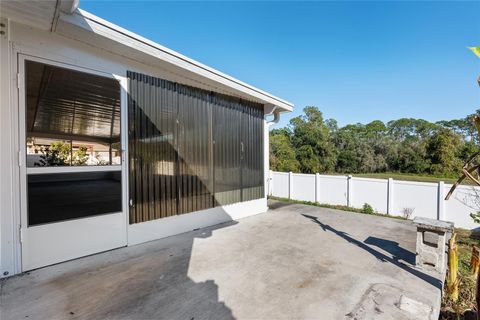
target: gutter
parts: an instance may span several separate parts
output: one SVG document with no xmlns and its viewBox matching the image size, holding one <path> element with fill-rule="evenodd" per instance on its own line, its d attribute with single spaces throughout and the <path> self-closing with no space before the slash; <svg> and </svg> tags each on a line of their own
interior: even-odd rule
<svg viewBox="0 0 480 320">
<path fill-rule="evenodd" d="M 57 0 L 53 17 L 51 24 L 51 28 L 50 31 L 53 32 L 55 31 L 58 20 L 60 16 L 60 13 L 62 13 L 70 15 L 74 13 L 78 8 L 79 6 L 80 0 Z"/>
</svg>

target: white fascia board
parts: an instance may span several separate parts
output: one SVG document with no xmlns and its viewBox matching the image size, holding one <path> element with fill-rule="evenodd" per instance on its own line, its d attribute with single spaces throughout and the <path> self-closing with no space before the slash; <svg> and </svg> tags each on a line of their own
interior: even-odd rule
<svg viewBox="0 0 480 320">
<path fill-rule="evenodd" d="M 223 73 L 207 66 L 156 43 L 118 26 L 96 16 L 83 10 L 79 9 L 71 15 L 62 15 L 60 19 L 64 22 L 74 25 L 92 33 L 96 35 L 110 39 L 137 51 L 168 63 L 176 67 L 196 74 L 202 77 L 237 91 L 240 95 L 248 97 L 249 96 L 262 101 L 266 104 L 270 104 L 276 106 L 284 111 L 293 111 L 293 104 L 247 84 Z"/>
</svg>

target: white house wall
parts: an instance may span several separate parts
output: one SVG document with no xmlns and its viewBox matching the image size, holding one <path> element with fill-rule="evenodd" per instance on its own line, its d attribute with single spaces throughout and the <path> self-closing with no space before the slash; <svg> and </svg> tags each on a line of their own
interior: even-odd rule
<svg viewBox="0 0 480 320">
<path fill-rule="evenodd" d="M 196 229 L 236 220 L 267 211 L 267 202 L 266 198 L 258 199 L 229 205 L 216 207 L 200 211 L 140 223 L 136 223 L 129 226 L 128 233 L 128 239 L 129 245 L 133 245 L 186 232 Z"/>
<path fill-rule="evenodd" d="M 0 171 L 1 175 L 0 188 L 0 245 L 1 249 L 0 262 L 1 277 L 21 272 L 19 233 L 18 231 L 20 216 L 18 157 L 18 100 L 16 94 L 17 54 L 23 54 L 90 69 L 113 75 L 124 83 L 127 69 L 172 81 L 181 82 L 181 74 L 174 75 L 165 70 L 140 63 L 56 34 L 29 27 L 18 23 L 10 23 L 7 35 L 1 37 L 0 56 L 1 67 L 0 98 L 0 118 L 1 130 L 0 141 L 3 149 L 0 155 Z M 135 244 L 210 225 L 240 218 L 267 211 L 266 197 L 261 199 L 213 209 L 171 218 L 167 220 L 162 219 L 128 226 L 128 244 Z M 268 166 L 268 143 L 265 143 L 265 184 L 267 188 Z M 264 136 L 268 135 L 266 124 Z"/>
</svg>

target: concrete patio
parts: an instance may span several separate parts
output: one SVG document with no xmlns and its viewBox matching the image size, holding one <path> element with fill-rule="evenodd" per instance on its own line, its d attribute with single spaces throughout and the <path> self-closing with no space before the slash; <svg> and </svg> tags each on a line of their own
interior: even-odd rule
<svg viewBox="0 0 480 320">
<path fill-rule="evenodd" d="M 124 248 L 44 268 L 1 281 L 1 319 L 232 319 L 435 319 L 438 315 L 442 278 L 441 274 L 428 274 L 414 268 L 415 254 L 415 228 L 411 222 L 295 204 L 271 201 L 269 212 L 245 219 L 191 232 L 141 245 Z"/>
</svg>

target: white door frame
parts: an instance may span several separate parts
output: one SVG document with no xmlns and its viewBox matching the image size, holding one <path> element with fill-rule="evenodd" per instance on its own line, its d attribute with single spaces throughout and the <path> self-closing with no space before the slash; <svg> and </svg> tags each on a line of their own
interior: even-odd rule
<svg viewBox="0 0 480 320">
<path fill-rule="evenodd" d="M 17 61 L 18 86 L 18 151 L 20 174 L 19 178 L 20 186 L 20 218 L 21 270 L 25 271 L 51 264 L 72 259 L 91 254 L 127 245 L 128 225 L 128 165 L 127 148 L 128 144 L 127 109 L 127 77 L 60 62 L 48 59 L 16 52 L 14 57 Z M 115 79 L 120 82 L 121 140 L 122 147 L 121 164 L 116 166 L 44 168 L 26 168 L 26 161 L 25 102 L 26 92 L 24 83 L 25 67 L 25 60 L 33 61 L 110 78 Z M 43 225 L 28 227 L 27 218 L 27 174 L 33 174 L 69 172 L 92 172 L 95 171 L 121 171 L 122 187 L 122 212 L 95 216 L 51 223 Z M 34 253 L 42 250 L 42 241 L 55 250 L 56 255 L 49 255 L 48 251 L 33 258 Z M 73 237 L 68 241 L 59 241 L 59 237 Z M 77 236 L 81 241 L 72 240 Z M 84 230 L 88 232 L 88 236 L 85 236 Z"/>
</svg>

